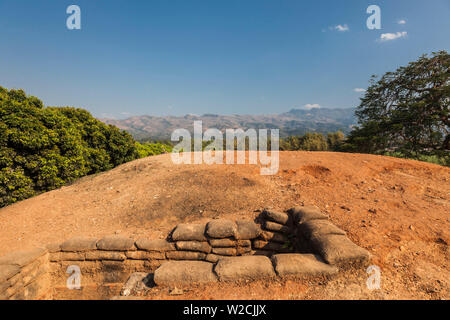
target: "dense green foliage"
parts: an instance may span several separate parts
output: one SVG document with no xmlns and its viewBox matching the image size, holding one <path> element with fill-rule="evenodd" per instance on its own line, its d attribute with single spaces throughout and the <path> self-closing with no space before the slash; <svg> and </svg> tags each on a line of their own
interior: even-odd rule
<svg viewBox="0 0 450 320">
<path fill-rule="evenodd" d="M 444 51 L 434 53 L 429 57 L 425 55 L 403 67 L 398 68 L 395 72 L 388 72 L 377 81 L 376 76 L 372 77 L 371 84 L 356 111 L 359 125 L 350 134 L 343 148 L 348 151 L 383 154 L 400 154 L 405 157 L 419 159 L 439 159 L 448 165 L 450 161 L 450 124 L 449 115 L 450 93 L 450 55 Z"/>
<path fill-rule="evenodd" d="M 415 160 L 432 163 L 444 166 L 448 166 L 450 165 L 448 157 L 443 156 L 431 155 L 419 155 L 413 159 Z M 408 156 L 399 152 L 387 152 L 382 155 L 389 156 L 398 158 L 411 159 Z"/>
<path fill-rule="evenodd" d="M 95 119 L 85 110 L 66 107 L 62 108 L 50 107 L 44 107 L 43 103 L 35 97 L 27 96 L 23 90 L 10 90 L 0 87 L 0 207 L 4 206 L 29 197 L 39 193 L 57 188 L 82 176 L 107 170 L 138 157 L 134 140 L 128 133 L 122 132 L 116 127 L 107 125 Z"/>
<path fill-rule="evenodd" d="M 290 136 L 280 140 L 280 150 L 287 151 L 295 151 L 299 150 L 312 151 L 338 151 L 345 139 L 345 135 L 340 131 L 336 131 L 338 132 L 328 134 L 326 138 L 322 133 L 307 133 L 302 136 Z"/>
<path fill-rule="evenodd" d="M 140 159 L 141 158 L 172 152 L 172 145 L 168 144 L 169 143 L 155 142 L 147 142 L 143 143 L 135 142 L 136 148 Z"/>
</svg>

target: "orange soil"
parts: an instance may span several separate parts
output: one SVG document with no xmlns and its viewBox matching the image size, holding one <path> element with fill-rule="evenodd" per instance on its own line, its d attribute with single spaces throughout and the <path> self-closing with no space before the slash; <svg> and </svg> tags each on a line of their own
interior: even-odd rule
<svg viewBox="0 0 450 320">
<path fill-rule="evenodd" d="M 105 173 L 84 178 L 69 186 L 23 201 L 0 210 L 0 256 L 10 251 L 40 246 L 80 235 L 99 236 L 115 233 L 136 237 L 163 238 L 179 222 L 205 221 L 214 217 L 254 219 L 260 209 L 267 207 L 284 210 L 301 203 L 316 205 L 329 215 L 333 223 L 348 232 L 349 238 L 372 253 L 372 263 L 382 269 L 382 290 L 368 291 L 365 282 L 368 276 L 364 270 L 345 273 L 327 283 L 294 282 L 238 284 L 219 284 L 202 288 L 194 288 L 180 296 L 169 296 L 167 290 L 152 289 L 151 298 L 216 299 L 254 298 L 267 299 L 316 299 L 341 298 L 448 299 L 450 295 L 450 276 L 448 244 L 450 240 L 450 169 L 422 162 L 370 155 L 317 152 L 280 152 L 280 171 L 274 176 L 261 176 L 259 167 L 254 165 L 173 165 L 169 154 L 139 160 L 125 164 Z"/>
</svg>

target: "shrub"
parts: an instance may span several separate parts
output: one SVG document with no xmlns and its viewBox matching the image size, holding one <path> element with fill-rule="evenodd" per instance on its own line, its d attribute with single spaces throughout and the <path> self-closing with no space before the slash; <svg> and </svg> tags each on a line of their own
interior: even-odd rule
<svg viewBox="0 0 450 320">
<path fill-rule="evenodd" d="M 135 142 L 136 148 L 140 159 L 141 158 L 157 155 L 170 152 L 172 151 L 172 146 L 168 144 L 160 143 L 153 143 L 149 142 L 143 143 Z"/>
<path fill-rule="evenodd" d="M 325 151 L 329 148 L 327 139 L 320 133 L 307 133 L 302 136 L 291 136 L 287 137 L 280 142 L 280 149 L 286 151 L 295 151 L 299 150 L 314 151 Z"/>
<path fill-rule="evenodd" d="M 335 151 L 339 151 L 345 141 L 345 136 L 343 132 L 342 131 L 338 131 L 333 133 L 328 133 L 327 138 L 328 145 L 329 149 Z"/>
</svg>

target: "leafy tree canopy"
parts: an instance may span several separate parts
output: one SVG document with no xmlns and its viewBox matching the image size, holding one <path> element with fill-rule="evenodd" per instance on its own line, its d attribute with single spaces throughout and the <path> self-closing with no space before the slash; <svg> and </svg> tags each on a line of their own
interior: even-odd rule
<svg viewBox="0 0 450 320">
<path fill-rule="evenodd" d="M 430 155 L 448 158 L 450 149 L 449 118 L 450 86 L 450 56 L 445 50 L 431 54 L 431 56 L 423 55 L 418 60 L 398 69 L 394 72 L 388 72 L 378 80 L 376 76 L 372 77 L 370 85 L 356 111 L 359 125 L 350 134 L 345 146 L 347 150 L 361 152 L 375 153 L 398 152 L 408 157 L 418 158 L 424 155 Z"/>
<path fill-rule="evenodd" d="M 54 189 L 85 175 L 96 173 L 110 169 L 125 162 L 136 159 L 138 155 L 133 138 L 128 134 L 113 126 L 107 125 L 97 120 L 86 110 L 67 107 L 45 107 L 37 97 L 27 96 L 23 90 L 10 90 L 0 87 L 0 207 L 4 206 L 40 193 Z"/>
<path fill-rule="evenodd" d="M 281 140 L 280 145 L 280 150 L 287 151 L 295 151 L 299 150 L 312 151 L 325 151 L 329 150 L 329 146 L 328 141 L 326 137 L 320 133 L 307 133 L 302 136 L 289 136 Z M 331 136 L 335 134 L 330 134 Z"/>
</svg>

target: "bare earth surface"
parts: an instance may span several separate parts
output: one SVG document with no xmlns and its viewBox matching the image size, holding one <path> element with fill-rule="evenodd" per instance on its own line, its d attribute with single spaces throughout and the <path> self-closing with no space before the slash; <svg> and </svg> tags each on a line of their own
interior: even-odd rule
<svg viewBox="0 0 450 320">
<path fill-rule="evenodd" d="M 346 272 L 328 282 L 314 281 L 257 282 L 246 284 L 218 284 L 191 288 L 180 296 L 172 296 L 167 289 L 153 288 L 149 296 L 154 299 L 401 299 L 450 299 L 450 273 L 448 245 L 450 241 L 450 169 L 435 165 L 415 161 L 369 155 L 317 152 L 281 152 L 280 157 L 280 170 L 276 176 L 261 176 L 259 167 L 254 165 L 174 165 L 169 154 L 139 160 L 125 164 L 105 173 L 84 178 L 71 185 L 4 208 L 0 210 L 0 256 L 10 251 L 30 248 L 64 240 L 73 236 L 102 236 L 116 233 L 135 237 L 164 238 L 178 222 L 205 221 L 214 217 L 254 219 L 260 209 L 267 207 L 284 210 L 301 203 L 316 205 L 329 215 L 334 224 L 348 232 L 349 238 L 372 253 L 372 263 L 381 268 L 381 290 L 370 291 L 366 287 L 367 275 L 364 270 Z"/>
</svg>

